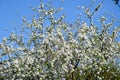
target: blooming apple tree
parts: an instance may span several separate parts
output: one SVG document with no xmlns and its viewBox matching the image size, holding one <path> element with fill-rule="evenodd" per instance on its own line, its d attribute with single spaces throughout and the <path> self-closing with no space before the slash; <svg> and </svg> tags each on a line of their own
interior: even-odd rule
<svg viewBox="0 0 120 80">
<path fill-rule="evenodd" d="M 119 26 L 115 27 L 114 26 L 115 21 L 116 23 L 116 19 L 114 17 L 110 22 L 106 23 L 107 19 L 105 16 L 101 16 L 100 19 L 100 23 L 101 31 L 98 27 L 92 20 L 92 16 L 94 15 L 95 11 L 97 11 L 101 5 L 98 5 L 95 9 L 94 13 L 90 13 L 89 8 L 85 7 L 83 7 L 85 14 L 88 18 L 89 21 L 90 19 L 90 24 L 85 21 L 81 22 L 78 17 L 74 24 L 67 23 L 64 18 L 65 18 L 65 14 L 59 14 L 62 10 L 61 6 L 57 9 L 41 2 L 39 7 L 33 8 L 34 9 L 32 10 L 36 12 L 37 16 L 33 17 L 31 21 L 27 20 L 28 19 L 24 17 L 22 18 L 23 24 L 20 28 L 21 30 L 20 34 L 16 34 L 14 31 L 8 38 L 3 38 L 3 42 L 1 43 L 0 44 L 0 57 L 6 56 L 8 58 L 5 60 L 1 60 L 0 65 L 0 78 L 3 79 L 21 79 L 50 80 L 76 80 L 81 79 L 88 80 L 99 79 L 97 80 L 110 79 L 119 79 L 120 77 L 120 66 L 117 66 L 116 59 L 120 58 L 120 43 L 118 39 L 120 35 L 119 30 L 120 32 L 120 28 Z M 61 15 L 60 17 L 57 17 L 58 14 Z"/>
</svg>

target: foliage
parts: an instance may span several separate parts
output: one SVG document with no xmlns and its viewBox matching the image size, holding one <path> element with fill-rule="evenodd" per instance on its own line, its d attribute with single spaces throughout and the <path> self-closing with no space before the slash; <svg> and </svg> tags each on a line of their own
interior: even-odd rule
<svg viewBox="0 0 120 80">
<path fill-rule="evenodd" d="M 0 75 L 1 79 L 27 79 L 58 80 L 81 80 L 79 79 L 86 80 L 103 80 L 103 79 L 107 80 L 111 79 L 118 80 L 120 77 L 120 66 L 116 64 L 116 59 L 120 57 L 120 42 L 116 40 L 120 35 L 119 36 L 120 27 L 113 28 L 115 21 L 114 17 L 113 20 L 108 23 L 107 24 L 107 20 L 108 19 L 103 16 L 102 15 L 100 21 L 102 29 L 101 30 L 94 24 L 92 20 L 92 15 L 93 17 L 94 13 L 98 11 L 101 5 L 101 4 L 98 5 L 93 13 L 90 13 L 89 8 L 85 7 L 83 9 L 85 10 L 85 14 L 88 18 L 90 21 L 90 25 L 86 22 L 81 22 L 78 18 L 74 24 L 70 24 L 65 21 L 65 17 L 64 14 L 59 14 L 59 11 L 60 13 L 62 9 L 61 7 L 57 8 L 51 7 L 47 4 L 43 4 L 41 1 L 40 5 L 32 10 L 36 12 L 37 16 L 33 17 L 31 21 L 28 21 L 24 16 L 23 19 L 23 25 L 22 30 L 20 34 L 12 33 L 8 38 L 4 38 L 2 43 L 0 45 L 1 57 L 6 56 L 9 58 L 5 60 L 0 63 Z M 61 15 L 59 18 L 55 16 L 57 15 Z"/>
</svg>

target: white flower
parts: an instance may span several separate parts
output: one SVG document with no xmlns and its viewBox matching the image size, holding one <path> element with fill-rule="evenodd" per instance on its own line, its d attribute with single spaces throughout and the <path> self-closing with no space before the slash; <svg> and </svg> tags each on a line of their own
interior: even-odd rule
<svg viewBox="0 0 120 80">
<path fill-rule="evenodd" d="M 17 60 L 13 60 L 15 61 L 13 62 L 15 66 L 15 67 L 19 67 L 19 63 L 20 64 L 18 59 L 15 59 Z"/>
<path fill-rule="evenodd" d="M 82 9 L 85 9 L 84 5 L 83 7 L 82 5 Z"/>
<path fill-rule="evenodd" d="M 78 36 L 79 38 L 87 40 L 85 39 L 88 39 L 87 35 L 85 34 L 79 33 Z"/>
<path fill-rule="evenodd" d="M 7 38 L 3 38 L 3 42 L 7 42 Z"/>
<path fill-rule="evenodd" d="M 62 68 L 65 72 L 68 72 L 68 68 L 65 63 L 64 65 L 63 63 Z"/>
<path fill-rule="evenodd" d="M 108 19 L 106 17 L 102 16 L 101 17 L 101 22 L 104 22 Z"/>
</svg>

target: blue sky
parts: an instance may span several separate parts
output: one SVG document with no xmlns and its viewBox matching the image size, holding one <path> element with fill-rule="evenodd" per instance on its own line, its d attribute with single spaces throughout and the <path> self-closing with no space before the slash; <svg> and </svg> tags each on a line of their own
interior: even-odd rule
<svg viewBox="0 0 120 80">
<path fill-rule="evenodd" d="M 29 6 L 36 7 L 34 6 L 39 6 L 40 1 L 38 0 L 0 0 L 0 43 L 3 37 L 7 37 L 13 30 L 14 32 L 14 28 L 13 27 L 18 25 L 22 23 L 21 21 L 21 17 L 25 16 L 28 17 L 33 15 L 34 14 L 30 8 L 29 7 Z M 80 11 L 76 9 L 76 6 L 84 6 L 85 4 L 87 7 L 89 3 L 90 5 L 90 0 L 65 0 L 65 1 L 62 5 L 64 9 L 64 12 L 66 16 L 66 20 L 70 22 L 73 22 L 78 15 L 79 15 Z M 95 14 L 94 18 L 99 18 L 103 13 L 107 11 L 108 12 L 112 13 L 114 15 L 119 19 L 120 19 L 120 8 L 114 4 L 115 3 L 111 0 L 105 0 L 101 9 Z M 53 0 L 53 4 L 51 4 L 57 7 L 59 6 L 57 5 L 61 5 L 60 0 Z M 101 0 L 97 0 L 97 1 L 94 5 L 96 6 L 100 1 Z M 50 0 L 44 0 L 43 1 L 47 2 Z M 9 30 L 5 31 L 6 27 Z"/>
</svg>

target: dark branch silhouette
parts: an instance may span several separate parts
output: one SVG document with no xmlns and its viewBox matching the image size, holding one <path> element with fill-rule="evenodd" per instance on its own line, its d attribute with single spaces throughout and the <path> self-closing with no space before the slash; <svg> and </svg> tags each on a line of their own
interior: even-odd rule
<svg viewBox="0 0 120 80">
<path fill-rule="evenodd" d="M 120 8 L 119 2 L 120 0 L 112 0 L 115 2 L 115 6 L 116 5 Z"/>
<path fill-rule="evenodd" d="M 119 0 L 113 0 L 117 6 L 118 2 L 119 4 Z"/>
</svg>

